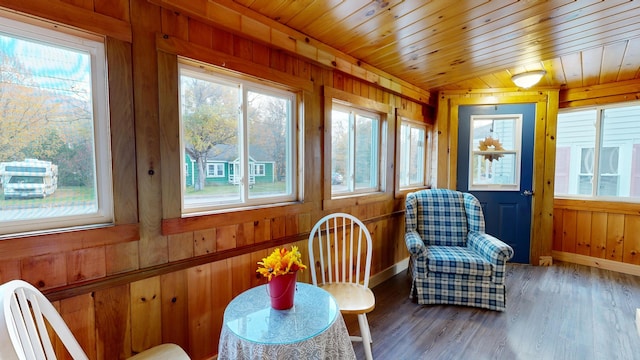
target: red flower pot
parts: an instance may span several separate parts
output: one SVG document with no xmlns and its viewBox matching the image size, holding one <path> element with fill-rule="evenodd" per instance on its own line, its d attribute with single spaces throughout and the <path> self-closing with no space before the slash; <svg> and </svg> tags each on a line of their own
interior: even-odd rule
<svg viewBox="0 0 640 360">
<path fill-rule="evenodd" d="M 268 283 L 268 293 L 271 299 L 271 307 L 278 310 L 285 310 L 293 307 L 296 284 L 297 272 L 294 272 L 283 275 L 275 276 Z"/>
</svg>

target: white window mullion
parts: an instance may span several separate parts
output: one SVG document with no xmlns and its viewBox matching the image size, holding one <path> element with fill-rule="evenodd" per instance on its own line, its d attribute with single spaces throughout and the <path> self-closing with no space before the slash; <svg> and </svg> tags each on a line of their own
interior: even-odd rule
<svg viewBox="0 0 640 360">
<path fill-rule="evenodd" d="M 598 193 L 599 171 L 600 154 L 602 147 L 602 133 L 603 127 L 602 118 L 603 110 L 598 110 L 596 116 L 596 122 L 595 126 L 596 130 L 596 138 L 594 152 L 593 156 L 594 156 L 593 172 L 592 181 L 592 196 L 596 197 Z"/>
<path fill-rule="evenodd" d="M 356 178 L 355 174 L 356 168 L 356 127 L 355 114 L 352 110 L 349 113 L 349 162 L 348 177 L 349 191 L 355 191 L 356 187 Z"/>
<path fill-rule="evenodd" d="M 249 197 L 248 195 L 249 189 L 249 156 L 248 141 L 247 137 L 248 133 L 247 98 L 247 90 L 245 86 L 240 86 L 240 120 L 239 118 L 240 126 L 240 130 L 238 134 L 239 147 L 240 171 L 241 180 L 240 184 L 241 190 L 241 197 L 243 202 L 246 202 Z"/>
</svg>

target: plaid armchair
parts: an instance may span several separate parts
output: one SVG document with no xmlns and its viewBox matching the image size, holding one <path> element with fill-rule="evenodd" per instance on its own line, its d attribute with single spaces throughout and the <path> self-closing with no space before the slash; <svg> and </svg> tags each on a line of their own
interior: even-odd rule
<svg viewBox="0 0 640 360">
<path fill-rule="evenodd" d="M 478 200 L 472 194 L 444 189 L 421 190 L 408 194 L 406 200 L 406 216 L 405 241 L 411 256 L 410 268 L 413 276 L 411 298 L 417 297 L 418 304 L 450 304 L 479 307 L 500 311 L 505 311 L 505 264 L 513 255 L 513 249 L 507 244 L 484 232 L 485 226 L 482 208 Z"/>
</svg>

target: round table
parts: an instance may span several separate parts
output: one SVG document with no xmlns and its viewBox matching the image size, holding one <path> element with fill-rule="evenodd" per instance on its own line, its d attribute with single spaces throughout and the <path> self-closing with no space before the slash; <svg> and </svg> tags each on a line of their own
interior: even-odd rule
<svg viewBox="0 0 640 360">
<path fill-rule="evenodd" d="M 286 310 L 276 310 L 271 307 L 266 285 L 257 286 L 240 294 L 229 303 L 225 309 L 222 332 L 220 337 L 218 359 L 356 359 L 347 329 L 335 300 L 329 293 L 318 287 L 304 283 L 297 283 L 293 308 Z"/>
</svg>

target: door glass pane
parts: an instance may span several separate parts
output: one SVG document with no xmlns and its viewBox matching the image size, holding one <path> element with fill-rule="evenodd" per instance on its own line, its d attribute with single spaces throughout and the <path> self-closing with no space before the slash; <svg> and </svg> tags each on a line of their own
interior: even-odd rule
<svg viewBox="0 0 640 360">
<path fill-rule="evenodd" d="M 479 116 L 473 115 L 471 119 L 471 142 L 469 190 L 519 190 L 520 172 L 520 157 L 522 116 L 517 115 Z"/>
</svg>

